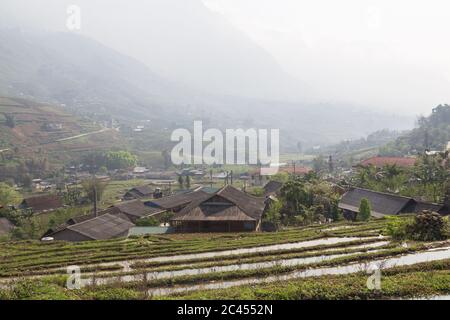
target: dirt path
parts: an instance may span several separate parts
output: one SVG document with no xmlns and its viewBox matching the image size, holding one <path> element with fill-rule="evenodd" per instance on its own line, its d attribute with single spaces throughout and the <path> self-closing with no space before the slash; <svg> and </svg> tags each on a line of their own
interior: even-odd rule
<svg viewBox="0 0 450 320">
<path fill-rule="evenodd" d="M 105 128 L 104 128 L 102 129 L 97 131 L 81 134 L 75 136 L 59 139 L 52 142 L 62 142 L 76 139 L 87 136 L 102 133 L 113 129 Z"/>
</svg>

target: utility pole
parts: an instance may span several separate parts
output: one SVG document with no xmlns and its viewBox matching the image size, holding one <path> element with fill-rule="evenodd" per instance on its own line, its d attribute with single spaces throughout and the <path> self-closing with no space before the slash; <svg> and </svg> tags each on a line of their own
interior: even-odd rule
<svg viewBox="0 0 450 320">
<path fill-rule="evenodd" d="M 93 181 L 93 187 L 94 203 L 94 214 L 96 218 L 98 216 L 97 205 L 97 191 L 95 183 L 95 178 Z"/>
<path fill-rule="evenodd" d="M 231 181 L 231 185 L 233 185 L 233 170 L 231 170 L 230 174 L 231 176 L 230 177 Z"/>
<path fill-rule="evenodd" d="M 228 185 L 229 173 L 229 171 L 226 171 L 225 182 L 225 186 Z"/>
<path fill-rule="evenodd" d="M 213 187 L 213 171 L 211 168 L 210 173 L 210 186 L 212 190 Z"/>
<path fill-rule="evenodd" d="M 95 171 L 93 172 L 92 181 L 93 192 L 94 202 L 94 216 L 96 217 L 98 216 L 97 203 L 97 195 L 96 180 Z"/>
</svg>

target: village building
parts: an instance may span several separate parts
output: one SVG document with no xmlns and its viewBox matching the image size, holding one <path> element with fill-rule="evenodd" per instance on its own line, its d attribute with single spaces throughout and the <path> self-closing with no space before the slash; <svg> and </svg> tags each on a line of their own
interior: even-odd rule
<svg viewBox="0 0 450 320">
<path fill-rule="evenodd" d="M 339 203 L 339 208 L 343 210 L 344 217 L 349 220 L 355 220 L 358 213 L 360 204 L 362 199 L 366 199 L 370 202 L 372 216 L 379 218 L 388 215 L 394 215 L 410 213 L 419 213 L 424 210 L 428 210 L 439 213 L 444 215 L 449 213 L 449 208 L 442 204 L 429 203 L 416 200 L 412 198 L 386 193 L 378 192 L 370 190 L 358 188 L 352 188 L 343 195 Z"/>
<path fill-rule="evenodd" d="M 145 205 L 142 201 L 138 200 L 134 200 L 115 204 L 104 211 L 104 212 L 111 214 L 126 216 L 129 221 L 136 223 L 139 219 L 152 216 L 156 216 L 166 211 L 165 209 L 156 208 Z"/>
<path fill-rule="evenodd" d="M 260 231 L 262 218 L 265 208 L 265 198 L 258 198 L 238 190 L 231 186 L 227 186 L 212 194 L 206 193 L 191 202 L 182 209 L 171 219 L 170 224 L 178 232 L 231 232 Z"/>
<path fill-rule="evenodd" d="M 27 209 L 32 210 L 33 214 L 38 214 L 46 212 L 50 212 L 63 207 L 63 203 L 61 199 L 56 195 L 42 195 L 40 196 L 36 196 L 24 199 L 18 208 L 23 209 Z"/>
<path fill-rule="evenodd" d="M 135 175 L 142 175 L 150 171 L 150 170 L 145 167 L 136 167 L 134 168 L 132 173 Z"/>
<path fill-rule="evenodd" d="M 148 186 L 143 186 L 135 187 L 126 192 L 123 198 L 125 200 L 129 200 L 146 198 L 150 198 L 154 196 L 154 191 L 151 187 L 147 185 Z"/>
<path fill-rule="evenodd" d="M 73 242 L 96 240 L 104 240 L 123 237 L 127 236 L 129 231 L 134 225 L 132 222 L 119 216 L 107 213 L 75 224 L 69 225 L 64 228 L 61 228 L 52 233 L 47 233 L 45 236 L 51 237 L 56 240 L 72 241 Z"/>
<path fill-rule="evenodd" d="M 277 196 L 279 193 L 283 185 L 283 183 L 276 181 L 272 181 L 274 180 L 270 181 L 263 187 L 264 191 L 264 196 L 266 197 L 273 196 Z"/>
<path fill-rule="evenodd" d="M 374 166 L 378 168 L 381 168 L 387 165 L 395 165 L 399 167 L 408 168 L 415 166 L 416 158 L 410 157 L 382 157 L 376 156 L 378 157 L 374 157 L 361 161 L 357 166 L 367 167 L 368 166 Z"/>
<path fill-rule="evenodd" d="M 145 205 L 151 208 L 168 211 L 174 212 L 178 212 L 184 208 L 193 201 L 204 198 L 210 194 L 202 190 L 198 190 L 196 191 L 190 191 L 176 194 L 171 196 L 165 197 L 158 199 L 150 200 L 145 202 Z"/>
</svg>

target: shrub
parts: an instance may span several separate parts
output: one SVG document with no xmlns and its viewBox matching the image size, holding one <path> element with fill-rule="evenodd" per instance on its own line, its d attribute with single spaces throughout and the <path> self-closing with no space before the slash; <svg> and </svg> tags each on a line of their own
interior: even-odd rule
<svg viewBox="0 0 450 320">
<path fill-rule="evenodd" d="M 396 240 L 403 240 L 407 238 L 407 234 L 409 227 L 412 223 L 412 219 L 406 219 L 393 216 L 385 216 L 388 221 L 385 228 L 384 233 L 389 236 Z"/>
<path fill-rule="evenodd" d="M 255 196 L 260 197 L 264 196 L 264 192 L 265 192 L 263 188 L 260 187 L 257 187 L 253 188 L 250 192 L 251 194 Z"/>
<path fill-rule="evenodd" d="M 371 207 L 368 199 L 364 198 L 362 198 L 360 203 L 359 212 L 357 216 L 357 219 L 361 221 L 366 221 L 370 219 L 371 213 Z"/>
<path fill-rule="evenodd" d="M 146 227 L 155 226 L 159 226 L 160 224 L 160 223 L 156 218 L 152 217 L 145 217 L 147 218 L 142 218 L 137 221 L 136 224 L 138 226 L 148 226 Z"/>
<path fill-rule="evenodd" d="M 263 218 L 263 223 L 265 223 L 267 228 L 271 230 L 278 230 L 280 226 L 281 222 L 281 216 L 280 212 L 282 208 L 282 203 L 279 201 L 274 201 L 270 203 L 269 208 L 265 214 Z"/>
<path fill-rule="evenodd" d="M 407 219 L 396 217 L 385 217 L 389 220 L 385 229 L 385 233 L 396 240 L 404 240 L 406 239 L 418 241 L 432 241 L 443 240 L 447 238 L 447 225 L 442 216 L 436 213 L 428 211 L 424 211 L 411 219 Z"/>
<path fill-rule="evenodd" d="M 432 241 L 443 240 L 447 238 L 447 226 L 442 216 L 437 213 L 432 212 L 428 211 L 424 211 L 415 217 L 414 222 L 408 226 L 407 231 L 408 237 L 413 240 L 422 241 Z"/>
</svg>

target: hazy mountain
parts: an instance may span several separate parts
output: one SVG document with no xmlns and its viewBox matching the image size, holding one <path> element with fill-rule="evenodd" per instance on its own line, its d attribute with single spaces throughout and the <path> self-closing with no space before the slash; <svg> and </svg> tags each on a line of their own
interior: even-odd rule
<svg viewBox="0 0 450 320">
<path fill-rule="evenodd" d="M 249 97 L 304 101 L 306 94 L 311 92 L 296 79 L 285 73 L 272 56 L 243 33 L 235 28 L 222 16 L 213 12 L 206 7 L 201 0 L 152 0 L 140 1 L 102 0 L 92 1 L 82 0 L 74 2 L 81 8 L 82 23 L 80 33 L 95 39 L 120 52 L 135 58 L 164 76 L 203 91 L 218 94 Z M 17 25 L 56 31 L 68 31 L 65 25 L 66 9 L 74 1 L 62 0 L 57 2 L 49 0 L 39 0 L 34 3 L 22 0 L 5 0 L 2 4 L 9 25 Z M 27 12 L 20 10 L 21 6 L 27 8 Z M 39 8 L 46 7 L 44 14 Z"/>
<path fill-rule="evenodd" d="M 0 89 L 0 94 L 13 96 L 22 95 L 29 96 L 47 101 L 76 106 L 90 111 L 103 112 L 111 112 L 129 117 L 146 115 L 150 115 L 154 112 L 161 116 L 170 111 L 170 105 L 180 99 L 184 89 L 153 73 L 143 64 L 116 52 L 86 37 L 68 33 L 32 33 L 15 30 L 0 30 Z M 160 104 L 164 104 L 164 108 L 160 108 Z"/>
<path fill-rule="evenodd" d="M 26 32 L 16 29 L 0 30 L 0 95 L 33 97 L 39 100 L 66 105 L 82 112 L 105 114 L 133 121 L 152 119 L 155 126 L 191 128 L 193 120 L 203 120 L 205 126 L 224 128 L 252 127 L 261 128 L 277 128 L 281 129 L 282 149 L 294 150 L 298 141 L 302 141 L 305 147 L 320 144 L 334 143 L 345 139 L 362 137 L 381 128 L 404 129 L 411 127 L 412 123 L 410 118 L 357 110 L 344 105 L 330 104 L 320 104 L 290 103 L 279 100 L 267 100 L 208 94 L 167 79 L 154 72 L 141 62 L 121 54 L 89 38 L 75 34 L 65 33 Z"/>
</svg>

